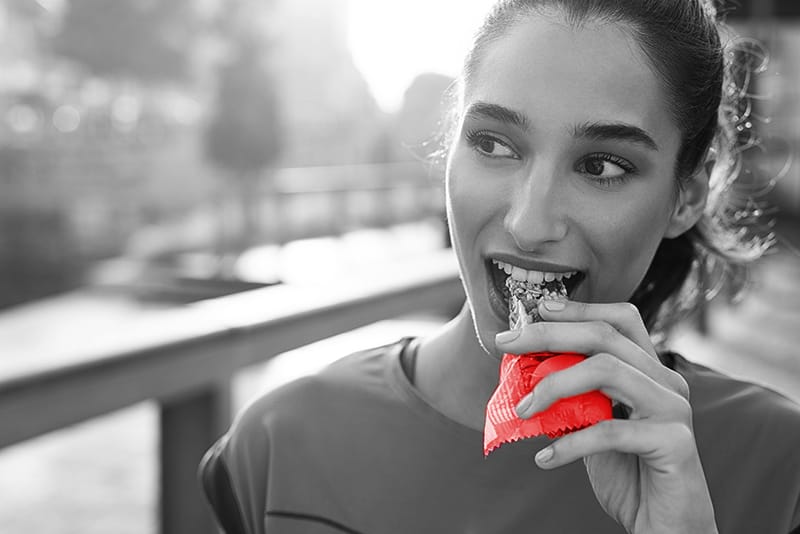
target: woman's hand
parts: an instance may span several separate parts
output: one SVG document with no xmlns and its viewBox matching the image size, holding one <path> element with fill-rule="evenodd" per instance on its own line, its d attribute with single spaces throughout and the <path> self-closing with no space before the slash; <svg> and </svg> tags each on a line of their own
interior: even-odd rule
<svg viewBox="0 0 800 534">
<path fill-rule="evenodd" d="M 536 455 L 536 464 L 545 469 L 557 468 L 582 457 L 595 494 L 603 509 L 631 533 L 639 534 L 668 533 L 716 533 L 713 508 L 694 438 L 688 386 L 682 376 L 661 364 L 637 309 L 631 304 L 589 304 L 567 301 L 561 310 L 544 308 L 550 302 L 539 303 L 543 322 L 526 325 L 518 337 L 510 342 L 496 344 L 499 350 L 516 354 L 545 351 L 582 353 L 590 357 L 574 366 L 547 376 L 538 383 L 531 394 L 523 399 L 516 409 L 520 417 L 527 418 L 559 399 L 598 389 L 629 410 L 629 418 L 608 420 L 560 438 Z"/>
</svg>

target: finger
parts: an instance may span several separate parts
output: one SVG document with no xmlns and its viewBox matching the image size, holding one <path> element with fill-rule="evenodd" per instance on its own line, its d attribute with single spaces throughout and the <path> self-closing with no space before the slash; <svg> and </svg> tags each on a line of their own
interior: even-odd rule
<svg viewBox="0 0 800 534">
<path fill-rule="evenodd" d="M 613 451 L 637 455 L 654 467 L 663 466 L 666 470 L 669 465 L 679 463 L 691 457 L 695 448 L 693 435 L 690 427 L 676 422 L 667 423 L 644 420 L 625 420 L 613 419 L 603 421 L 581 430 L 566 435 L 539 451 L 535 457 L 537 465 L 546 469 L 559 467 L 585 457 L 600 453 Z"/>
<path fill-rule="evenodd" d="M 535 387 L 531 393 L 520 401 L 517 413 L 520 418 L 527 418 L 551 405 L 555 401 L 590 391 L 599 390 L 613 399 L 631 408 L 630 418 L 635 419 L 657 415 L 661 418 L 672 419 L 689 419 L 688 401 L 673 391 L 657 382 L 639 370 L 609 354 L 601 353 L 566 369 L 547 375 Z"/>
<path fill-rule="evenodd" d="M 549 301 L 541 300 L 539 307 L 540 314 L 545 321 L 585 322 L 596 321 L 606 322 L 621 334 L 632 341 L 646 352 L 658 365 L 652 367 L 652 372 L 648 374 L 655 379 L 669 384 L 671 388 L 682 396 L 688 399 L 689 395 L 688 385 L 684 378 L 679 374 L 661 364 L 638 308 L 631 303 L 588 303 L 572 301 Z M 565 304 L 562 310 L 557 308 L 556 302 Z"/>
<path fill-rule="evenodd" d="M 593 321 L 591 322 L 541 322 L 525 325 L 520 331 L 511 331 L 517 334 L 515 338 L 509 340 L 499 333 L 496 339 L 496 345 L 499 350 L 506 353 L 519 354 L 534 352 L 576 352 L 590 356 L 600 353 L 613 354 L 621 360 L 638 369 L 658 383 L 663 384 L 685 398 L 688 398 L 688 385 L 681 375 L 661 364 L 659 360 L 652 358 L 644 349 L 622 334 L 605 321 Z"/>
<path fill-rule="evenodd" d="M 539 305 L 540 314 L 545 321 L 583 322 L 602 321 L 610 325 L 641 348 L 654 359 L 659 359 L 637 307 L 630 303 L 589 303 L 570 301 L 550 301 L 542 299 Z"/>
</svg>

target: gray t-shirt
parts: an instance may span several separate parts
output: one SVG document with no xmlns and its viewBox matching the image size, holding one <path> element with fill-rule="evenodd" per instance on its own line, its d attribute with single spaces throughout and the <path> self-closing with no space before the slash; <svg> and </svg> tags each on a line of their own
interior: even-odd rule
<svg viewBox="0 0 800 534">
<path fill-rule="evenodd" d="M 357 353 L 334 363 L 319 374 L 295 381 L 263 396 L 242 411 L 230 429 L 205 456 L 202 478 L 217 516 L 230 534 L 356 533 L 379 534 L 622 533 L 623 529 L 604 513 L 593 494 L 582 461 L 547 472 L 535 466 L 533 456 L 548 440 L 542 437 L 506 444 L 484 458 L 482 433 L 452 421 L 434 409 L 419 394 L 405 370 L 414 354 L 415 340 L 408 338 L 389 345 Z M 669 353 L 663 356 L 690 384 L 695 434 L 721 534 L 787 534 L 800 524 L 800 406 L 769 389 L 733 379 Z"/>
</svg>

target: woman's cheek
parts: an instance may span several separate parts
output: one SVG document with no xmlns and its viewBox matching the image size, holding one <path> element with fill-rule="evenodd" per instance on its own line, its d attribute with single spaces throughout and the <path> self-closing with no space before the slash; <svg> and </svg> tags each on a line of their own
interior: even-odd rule
<svg viewBox="0 0 800 534">
<path fill-rule="evenodd" d="M 453 230 L 453 236 L 459 243 L 472 241 L 472 236 L 468 237 L 464 234 L 473 232 L 478 220 L 481 194 L 479 185 L 474 181 L 467 165 L 462 162 L 462 158 L 454 157 L 449 168 L 446 187 L 447 199 L 447 210 Z M 470 241 L 462 241 L 467 238 Z"/>
<path fill-rule="evenodd" d="M 510 193 L 507 186 L 509 179 L 507 172 L 502 172 L 480 163 L 472 151 L 463 148 L 458 150 L 452 159 L 448 174 L 447 187 L 449 199 L 456 216 L 460 216 L 474 222 L 476 226 L 481 226 L 490 220 L 507 206 Z"/>
<path fill-rule="evenodd" d="M 592 239 L 597 250 L 597 244 L 604 243 L 602 257 L 604 258 L 601 276 L 605 280 L 601 284 L 601 294 L 597 297 L 597 302 L 620 302 L 628 300 L 644 277 L 651 263 L 663 235 L 663 229 L 658 217 L 653 216 L 654 210 L 648 213 L 639 210 L 632 212 L 620 212 L 614 224 L 605 226 L 602 232 L 597 232 Z"/>
</svg>

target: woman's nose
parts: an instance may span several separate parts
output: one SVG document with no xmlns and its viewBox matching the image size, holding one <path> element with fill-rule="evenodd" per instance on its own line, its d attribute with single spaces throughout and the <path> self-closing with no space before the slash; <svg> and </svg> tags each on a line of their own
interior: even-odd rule
<svg viewBox="0 0 800 534">
<path fill-rule="evenodd" d="M 504 220 L 505 229 L 510 233 L 518 247 L 523 250 L 534 251 L 549 243 L 557 242 L 565 237 L 568 227 L 564 214 L 564 202 L 559 197 L 557 178 L 538 178 L 530 175 L 516 190 L 510 200 L 510 206 Z"/>
</svg>

